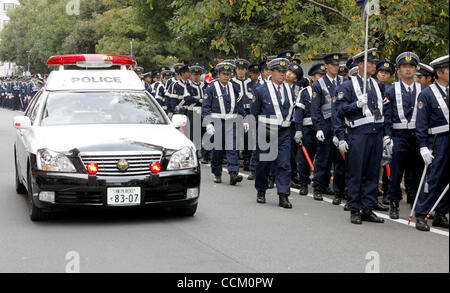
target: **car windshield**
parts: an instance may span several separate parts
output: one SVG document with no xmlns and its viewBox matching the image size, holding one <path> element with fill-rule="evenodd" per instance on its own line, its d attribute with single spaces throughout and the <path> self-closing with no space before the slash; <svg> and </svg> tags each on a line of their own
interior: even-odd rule
<svg viewBox="0 0 450 293">
<path fill-rule="evenodd" d="M 41 126 L 71 125 L 83 124 L 167 124 L 166 120 L 161 112 L 154 102 L 143 92 L 87 92 L 80 93 L 73 92 L 69 93 L 49 93 L 43 113 L 41 121 Z"/>
</svg>

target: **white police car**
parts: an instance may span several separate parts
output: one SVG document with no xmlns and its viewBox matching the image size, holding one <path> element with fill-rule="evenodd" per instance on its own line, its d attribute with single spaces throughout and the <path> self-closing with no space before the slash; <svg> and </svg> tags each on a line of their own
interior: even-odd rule
<svg viewBox="0 0 450 293">
<path fill-rule="evenodd" d="M 157 102 L 145 89 L 143 84 L 134 71 L 127 70 L 126 65 L 135 65 L 134 59 L 127 56 L 91 54 L 87 55 L 70 55 L 51 57 L 46 64 L 60 66 L 59 70 L 51 73 L 45 86 L 34 98 L 23 116 L 14 117 L 14 126 L 17 130 L 14 148 L 17 193 L 28 194 L 30 219 L 34 221 L 47 219 L 51 211 L 70 208 L 122 208 L 155 206 L 172 208 L 175 213 L 184 216 L 192 216 L 196 212 L 200 188 L 200 169 L 194 144 L 177 129 L 187 123 L 184 115 L 174 115 L 171 122 Z"/>
</svg>

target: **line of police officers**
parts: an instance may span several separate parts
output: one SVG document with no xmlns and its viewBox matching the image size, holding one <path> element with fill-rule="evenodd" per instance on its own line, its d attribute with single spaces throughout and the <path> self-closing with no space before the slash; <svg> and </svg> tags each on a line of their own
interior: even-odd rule
<svg viewBox="0 0 450 293">
<path fill-rule="evenodd" d="M 395 65 L 386 60 L 379 61 L 377 51 L 375 48 L 368 50 L 367 79 L 364 84 L 364 51 L 348 60 L 345 66 L 339 66 L 344 54 L 338 53 L 325 54 L 322 63 L 312 66 L 308 73 L 310 79 L 305 78 L 300 60 L 295 58 L 293 51 L 284 51 L 272 60 L 264 60 L 258 64 L 250 64 L 246 59 L 226 60 L 220 63 L 204 78 L 206 71 L 200 65 L 175 64 L 173 70 L 165 66 L 154 72 L 145 74 L 141 66 L 135 69 L 148 91 L 171 117 L 176 113 L 184 113 L 189 117 L 190 138 L 195 137 L 195 117 L 201 119 L 201 135 L 204 141 L 213 144 L 212 151 L 203 146 L 201 151 L 202 163 L 210 162 L 215 183 L 222 183 L 222 166 L 225 155 L 231 186 L 243 181 L 239 171 L 239 156 L 243 159 L 244 170 L 251 172 L 247 180 L 254 180 L 257 193 L 257 203 L 264 204 L 266 190 L 276 185 L 280 208 L 292 208 L 289 198 L 292 187 L 300 190 L 299 195 L 307 195 L 311 181 L 315 200 L 323 201 L 323 194 L 334 195 L 333 204 L 338 205 L 346 198 L 345 210 L 350 211 L 350 221 L 356 225 L 366 221 L 384 223 L 372 210 L 388 210 L 392 219 L 399 219 L 399 203 L 402 199 L 401 183 L 404 182 L 408 202 L 412 205 L 418 193 L 416 208 L 416 228 L 423 231 L 430 230 L 425 217 L 449 182 L 449 66 L 448 55 L 435 60 L 428 65 L 420 63 L 419 56 L 409 51 L 397 56 Z M 33 97 L 32 91 L 20 91 L 27 83 L 13 79 L 1 82 L 1 105 L 14 109 L 24 108 L 24 97 Z M 433 225 L 448 228 L 449 192 L 447 192 L 436 208 Z M 424 182 L 418 190 L 424 164 L 427 166 Z M 42 81 L 31 80 L 28 84 L 42 87 Z M 383 167 L 382 184 L 379 187 L 380 167 Z M 388 207 L 377 201 L 380 193 Z M 329 187 L 333 168 L 333 190 Z M 255 146 L 250 142 L 256 133 Z M 390 85 L 396 74 L 398 81 Z M 242 137 L 244 148 L 239 147 Z"/>
<path fill-rule="evenodd" d="M 30 77 L 17 77 L 17 76 L 1 78 L 0 85 L 0 107 L 9 109 L 14 110 L 20 110 L 24 111 L 27 107 L 31 100 L 34 96 L 45 84 L 46 80 L 48 76 L 46 75 L 42 78 L 38 75 L 34 75 Z"/>
<path fill-rule="evenodd" d="M 221 183 L 223 157 L 225 156 L 231 185 L 241 182 L 243 177 L 239 173 L 239 150 L 237 146 L 241 136 L 237 128 L 244 127 L 244 148 L 241 153 L 244 169 L 251 172 L 248 180 L 255 180 L 258 203 L 265 204 L 265 192 L 276 184 L 280 207 L 293 208 L 288 198 L 292 187 L 300 189 L 300 195 L 306 195 L 311 181 L 315 200 L 323 201 L 323 194 L 334 194 L 333 204 L 338 205 L 346 198 L 345 210 L 350 211 L 350 221 L 356 225 L 366 221 L 384 223 L 372 210 L 389 210 L 390 219 L 399 219 L 399 203 L 402 199 L 401 183 L 404 182 L 408 202 L 412 205 L 418 193 L 416 211 L 416 228 L 425 231 L 430 229 L 425 218 L 448 183 L 449 167 L 448 56 L 441 57 L 426 65 L 413 52 L 405 52 L 396 57 L 396 64 L 378 58 L 377 49 L 368 49 L 367 81 L 364 86 L 364 51 L 350 59 L 345 66 L 339 66 L 344 54 L 334 53 L 325 55 L 322 63 L 314 65 L 308 72 L 310 80 L 304 78 L 300 60 L 296 59 L 293 51 L 284 51 L 272 60 L 265 60 L 258 64 L 250 64 L 246 59 L 226 60 L 214 68 L 210 80 L 201 78 L 205 71 L 201 66 L 175 65 L 175 77 L 171 77 L 170 68 L 162 67 L 157 73 L 143 75 L 148 90 L 171 116 L 183 110 L 187 113 L 193 133 L 193 117 L 198 114 L 203 120 L 202 135 L 207 134 L 213 141 L 218 140 L 210 154 L 202 148 L 202 162 L 206 164 L 210 158 L 215 183 Z M 448 228 L 449 195 L 447 191 L 437 208 L 432 225 Z M 250 138 L 251 128 L 256 128 L 256 147 L 251 147 Z M 422 172 L 427 164 L 425 180 L 418 191 Z M 272 157 L 266 143 L 276 147 L 276 156 Z M 377 201 L 381 193 L 387 207 Z M 380 170 L 383 166 L 382 183 L 379 187 Z M 333 190 L 329 187 L 333 168 Z M 390 84 L 397 74 L 398 81 Z M 136 70 L 142 74 L 142 67 Z M 311 178 L 311 166 L 314 170 Z"/>
</svg>

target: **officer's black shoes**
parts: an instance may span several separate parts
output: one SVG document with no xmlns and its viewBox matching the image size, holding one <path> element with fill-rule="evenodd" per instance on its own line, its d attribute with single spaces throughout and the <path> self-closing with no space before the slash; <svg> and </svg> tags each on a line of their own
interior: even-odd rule
<svg viewBox="0 0 450 293">
<path fill-rule="evenodd" d="M 299 193 L 302 196 L 306 196 L 308 193 L 308 185 L 306 184 L 301 184 L 299 190 L 300 188 Z"/>
<path fill-rule="evenodd" d="M 344 211 L 350 211 L 348 205 L 348 203 L 346 203 L 344 207 Z"/>
<path fill-rule="evenodd" d="M 400 203 L 391 201 L 390 204 L 390 210 L 389 217 L 392 219 L 399 219 L 399 204 Z"/>
<path fill-rule="evenodd" d="M 258 191 L 257 196 L 257 203 L 261 204 L 265 204 L 266 203 L 265 192 L 266 191 Z"/>
<path fill-rule="evenodd" d="M 369 209 L 364 209 L 366 210 L 363 210 L 361 217 L 362 220 L 365 221 L 376 223 L 384 223 L 384 219 L 378 217 L 373 211 Z"/>
<path fill-rule="evenodd" d="M 290 203 L 288 199 L 288 195 L 286 195 L 280 194 L 279 197 L 279 206 L 283 208 L 290 209 L 292 208 L 292 204 Z"/>
<path fill-rule="evenodd" d="M 336 193 L 332 203 L 334 205 L 340 205 L 342 201 L 343 196 L 344 195 L 340 193 Z"/>
<path fill-rule="evenodd" d="M 373 209 L 377 211 L 388 211 L 389 209 L 389 207 L 387 207 L 382 204 L 378 201 L 378 199 L 375 200 L 377 201 L 375 201 Z"/>
<path fill-rule="evenodd" d="M 269 177 L 268 182 L 268 187 L 269 189 L 273 189 L 275 185 L 275 177 Z"/>
<path fill-rule="evenodd" d="M 202 157 L 200 162 L 202 163 L 200 164 L 209 164 L 209 160 L 205 157 Z"/>
<path fill-rule="evenodd" d="M 425 215 L 417 215 L 416 213 L 416 229 L 418 230 L 427 232 L 430 231 L 430 228 L 428 224 L 427 225 L 427 220 L 425 220 Z"/>
<path fill-rule="evenodd" d="M 322 193 L 328 195 L 335 195 L 335 192 L 329 187 L 324 188 L 322 189 Z"/>
<path fill-rule="evenodd" d="M 314 188 L 313 198 L 318 201 L 323 201 L 322 193 L 321 188 Z"/>
<path fill-rule="evenodd" d="M 449 229 L 449 222 L 447 218 L 446 218 L 444 214 L 436 212 L 435 216 L 432 222 L 432 226 L 436 227 L 440 227 L 444 228 Z"/>
<path fill-rule="evenodd" d="M 251 171 L 251 173 L 248 177 L 248 180 L 252 181 L 255 180 L 255 172 Z"/>
<path fill-rule="evenodd" d="M 216 174 L 215 176 L 214 183 L 222 183 L 221 174 Z"/>
<path fill-rule="evenodd" d="M 362 220 L 360 211 L 351 211 L 351 218 L 350 216 L 351 223 L 356 224 L 362 224 Z"/>
<path fill-rule="evenodd" d="M 238 183 L 242 181 L 243 177 L 234 172 L 230 172 L 230 185 L 236 185 Z"/>
<path fill-rule="evenodd" d="M 293 181 L 291 181 L 291 188 L 298 189 L 302 186 L 301 185 Z"/>
</svg>

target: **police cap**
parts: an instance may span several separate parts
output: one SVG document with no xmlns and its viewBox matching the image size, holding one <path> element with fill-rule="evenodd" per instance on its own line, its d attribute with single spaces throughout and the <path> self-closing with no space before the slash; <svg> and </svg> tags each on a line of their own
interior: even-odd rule
<svg viewBox="0 0 450 293">
<path fill-rule="evenodd" d="M 286 50 L 277 55 L 277 58 L 284 58 L 289 60 L 290 61 L 293 57 L 295 53 L 295 52 L 291 50 Z"/>
<path fill-rule="evenodd" d="M 323 56 L 323 60 L 325 64 L 331 64 L 338 65 L 340 64 L 340 60 L 342 56 L 342 54 L 340 53 L 331 53 Z"/>
<path fill-rule="evenodd" d="M 294 63 L 291 63 L 288 69 L 296 74 L 297 78 L 297 80 L 301 80 L 303 76 L 303 71 L 302 67 L 298 64 Z"/>
<path fill-rule="evenodd" d="M 245 59 L 237 59 L 235 62 L 235 66 L 238 68 L 248 69 L 250 65 L 250 62 Z"/>
<path fill-rule="evenodd" d="M 216 65 L 216 71 L 219 73 L 225 73 L 229 74 L 233 73 L 234 67 L 234 65 L 230 63 L 223 62 Z"/>
<path fill-rule="evenodd" d="M 434 72 L 434 69 L 430 66 L 426 64 L 422 63 L 419 63 L 418 67 L 417 65 L 417 70 L 416 75 L 419 76 L 433 76 Z"/>
<path fill-rule="evenodd" d="M 376 70 L 377 72 L 381 70 L 387 71 L 388 72 L 392 75 L 394 75 L 395 71 L 395 65 L 391 62 L 387 60 L 382 60 L 378 62 L 376 66 Z"/>
<path fill-rule="evenodd" d="M 419 57 L 415 54 L 411 52 L 403 52 L 397 56 L 396 61 L 397 66 L 399 67 L 403 64 L 411 64 L 409 65 L 417 66 L 420 62 L 420 61 Z"/>
<path fill-rule="evenodd" d="M 442 68 L 448 68 L 449 66 L 449 55 L 445 55 L 447 56 L 443 56 L 436 59 L 431 62 L 430 65 L 431 66 L 435 69 Z"/>
<path fill-rule="evenodd" d="M 260 72 L 260 68 L 259 64 L 253 64 L 249 66 L 249 72 L 258 73 Z"/>
<path fill-rule="evenodd" d="M 326 73 L 326 69 L 324 64 L 323 63 L 319 63 L 312 66 L 310 70 L 308 71 L 308 75 L 311 76 L 315 75 L 316 74 L 320 74 L 325 75 Z"/>
<path fill-rule="evenodd" d="M 204 73 L 205 71 L 205 70 L 202 66 L 198 65 L 193 65 L 195 66 L 191 66 L 190 69 L 191 74 L 195 74 L 200 75 Z"/>
<path fill-rule="evenodd" d="M 269 70 L 274 70 L 287 71 L 288 69 L 289 64 L 289 60 L 285 58 L 277 58 L 269 62 L 267 66 Z"/>
<path fill-rule="evenodd" d="M 367 60 L 370 62 L 378 62 L 379 60 L 377 53 L 377 48 L 372 48 L 367 50 L 367 56 L 368 54 Z M 355 60 L 355 64 L 359 64 L 360 62 L 364 62 L 364 57 L 365 51 L 362 52 L 354 56 L 353 59 Z"/>
</svg>

